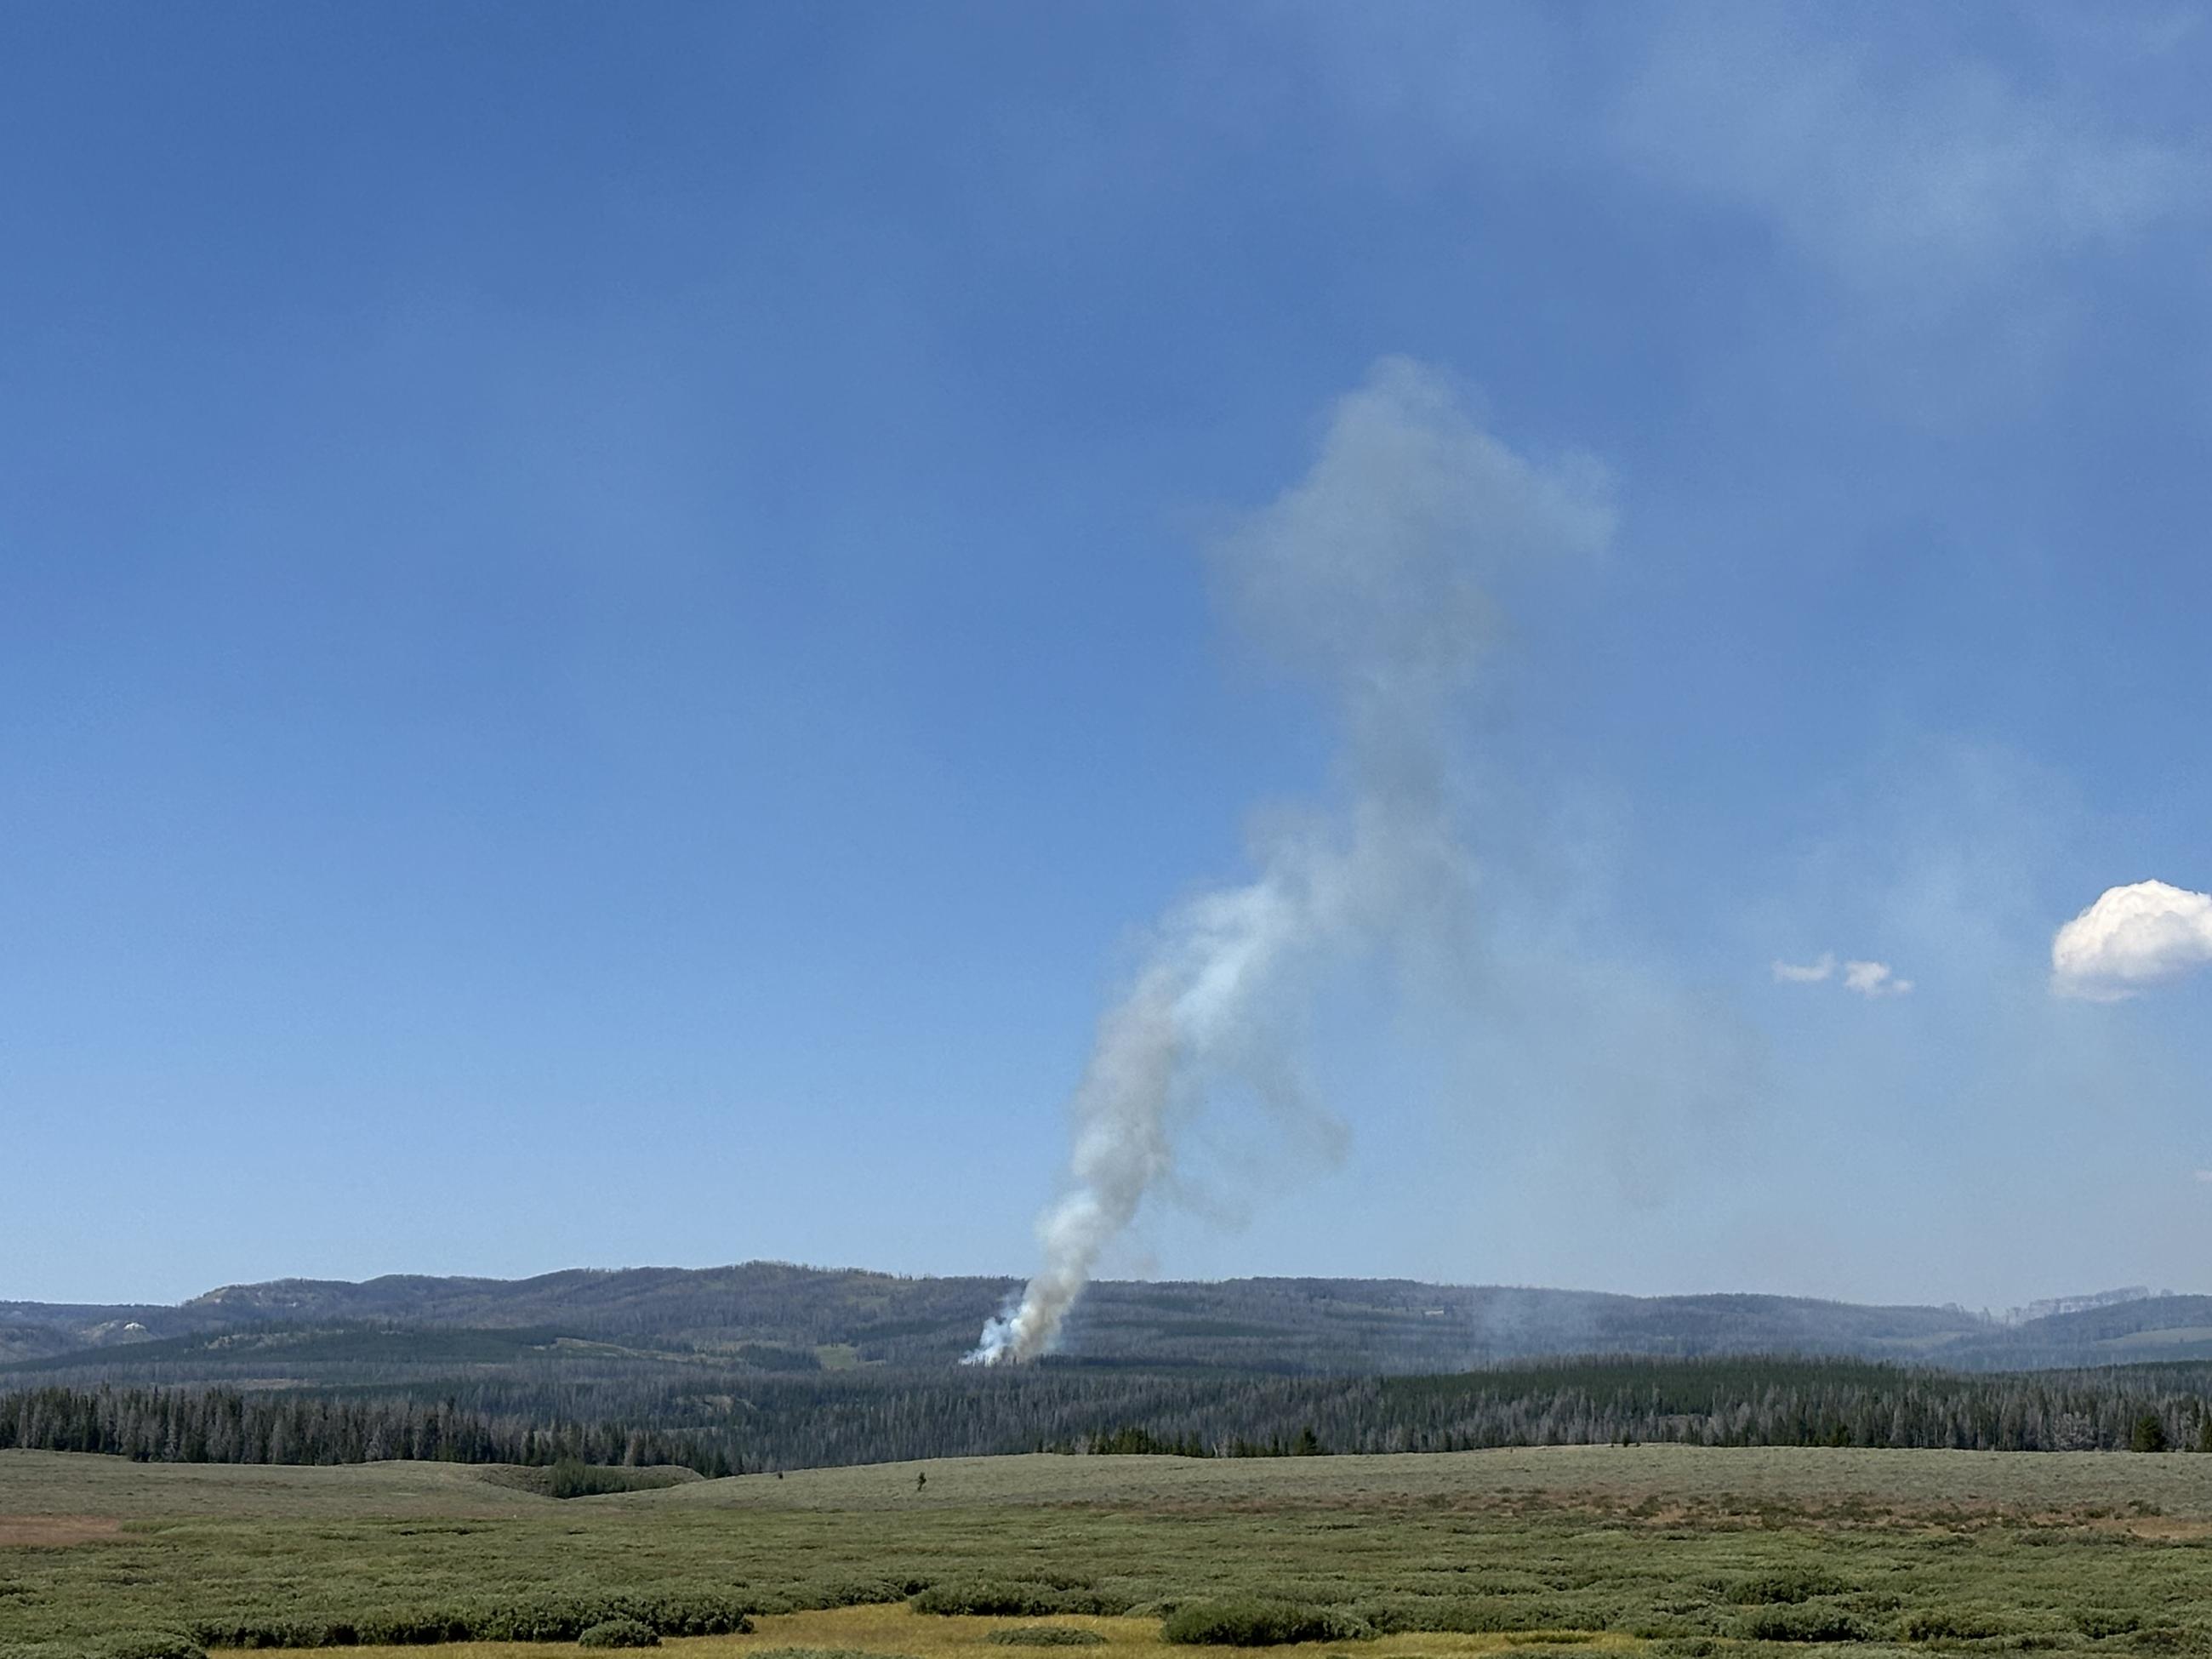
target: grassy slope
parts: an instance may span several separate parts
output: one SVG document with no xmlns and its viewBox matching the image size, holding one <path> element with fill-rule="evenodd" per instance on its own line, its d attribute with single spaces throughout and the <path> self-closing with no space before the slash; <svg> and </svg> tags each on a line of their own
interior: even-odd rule
<svg viewBox="0 0 2212 1659">
<path fill-rule="evenodd" d="M 1825 1602 L 1891 1639 L 1916 1610 L 1968 1614 L 1996 1639 L 2119 1655 L 2212 1650 L 2212 1457 L 1595 1448 L 1447 1455 L 1220 1463 L 1158 1459 L 1010 1458 L 760 1476 L 562 1504 L 495 1486 L 467 1468 L 410 1464 L 325 1470 L 155 1467 L 48 1455 L 0 1453 L 0 1516 L 118 1516 L 120 1534 L 64 1548 L 0 1547 L 0 1644 L 68 1641 L 205 1619 L 356 1617 L 382 1610 L 658 1589 L 731 1592 L 768 1611 L 892 1595 L 915 1583 L 1078 1578 L 1140 1609 L 1195 1597 L 1269 1593 L 1326 1601 L 1389 1623 L 1431 1620 L 1449 1607 L 1502 1625 L 1604 1631 L 1612 1638 L 1730 1637 L 1747 1613 L 1729 1592 L 1762 1574 L 1819 1569 L 1842 1581 Z M 951 1628 L 890 1607 L 869 1648 L 935 1658 Z M 2154 1632 L 2091 1638 L 2100 1608 Z M 1407 1651 L 1461 1652 L 1470 1644 L 1437 1635 Z M 763 1636 L 716 1643 L 733 1654 L 771 1646 Z"/>
<path fill-rule="evenodd" d="M 1267 1508 L 1340 1503 L 1359 1508 L 1426 1504 L 1498 1506 L 1572 1504 L 1627 1510 L 1650 1503 L 1753 1514 L 1776 1508 L 1819 1513 L 1863 1505 L 1914 1515 L 1961 1509 L 2032 1516 L 2147 1503 L 2168 1517 L 2212 1517 L 2212 1458 L 2193 1455 L 2035 1454 L 1781 1448 L 1739 1449 L 1649 1445 L 1544 1448 L 1440 1454 L 1266 1459 L 1029 1455 L 853 1467 L 693 1483 L 679 1491 L 621 1500 L 666 1506 L 905 1512 L 921 1507 L 1085 1504 L 1142 1510 L 1185 1505 Z M 927 1487 L 914 1491 L 916 1473 L 927 1473 Z"/>
<path fill-rule="evenodd" d="M 0 1449 L 0 1516 L 106 1516 L 132 1521 L 193 1519 L 281 1522 L 358 1516 L 404 1519 L 515 1516 L 555 1507 L 550 1500 L 493 1483 L 483 1468 L 447 1463 L 386 1462 L 332 1468 L 204 1464 L 137 1464 L 117 1458 Z"/>
</svg>

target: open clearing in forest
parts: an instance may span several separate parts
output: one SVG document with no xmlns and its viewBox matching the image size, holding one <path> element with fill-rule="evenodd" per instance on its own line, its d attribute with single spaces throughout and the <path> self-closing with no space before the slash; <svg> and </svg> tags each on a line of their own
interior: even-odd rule
<svg viewBox="0 0 2212 1659">
<path fill-rule="evenodd" d="M 450 1464 L 288 1468 L 151 1465 L 60 1454 L 0 1453 L 0 1512 L 31 1534 L 0 1546 L 0 1650 L 65 1659 L 123 1632 L 185 1632 L 217 1641 L 292 1644 L 495 1633 L 619 1604 L 640 1607 L 672 1632 L 751 1613 L 756 1632 L 672 1644 L 728 1659 L 805 1647 L 945 1659 L 1021 1654 L 982 1640 L 998 1624 L 1089 1621 L 1115 1650 L 1158 1645 L 1163 1616 L 1186 1604 L 1271 1599 L 1326 1610 L 1348 1633 L 1320 1650 L 1412 1659 L 1571 1642 L 1672 1654 L 1802 1652 L 1804 1642 L 1967 1651 L 2035 1648 L 2121 1656 L 2212 1653 L 2212 1455 L 1699 1449 L 1665 1446 L 1268 1460 L 1028 1456 L 755 1475 L 562 1502 L 496 1484 L 495 1472 Z M 1018 1602 L 998 1621 L 913 1611 L 915 1594 L 963 1610 Z M 81 1548 L 73 1535 L 94 1523 L 111 1529 Z"/>
</svg>

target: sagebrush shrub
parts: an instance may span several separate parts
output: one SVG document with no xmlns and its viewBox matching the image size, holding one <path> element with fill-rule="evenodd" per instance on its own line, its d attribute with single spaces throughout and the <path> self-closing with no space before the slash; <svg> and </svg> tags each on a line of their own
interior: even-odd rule
<svg viewBox="0 0 2212 1659">
<path fill-rule="evenodd" d="M 581 1632 L 576 1638 L 579 1646 L 592 1648 L 639 1648 L 659 1645 L 660 1635 L 652 1626 L 635 1619 L 619 1618 L 598 1623 Z"/>
<path fill-rule="evenodd" d="M 1180 1608 L 1163 1623 L 1163 1639 L 1174 1644 L 1254 1647 L 1327 1640 L 1359 1639 L 1376 1633 L 1365 1621 L 1332 1607 L 1313 1604 L 1255 1599 L 1194 1603 Z"/>
<path fill-rule="evenodd" d="M 1058 1613 L 1117 1614 L 1127 1610 L 1128 1601 L 1085 1587 L 1035 1581 L 954 1581 L 931 1584 L 912 1598 L 911 1605 L 917 1613 L 947 1615 L 1036 1617 Z"/>
<path fill-rule="evenodd" d="M 1781 1604 L 1801 1603 L 1815 1597 L 1842 1593 L 1852 1587 L 1834 1575 L 1820 1568 L 1785 1568 L 1737 1581 L 1726 1588 L 1726 1599 L 1738 1605 Z"/>
<path fill-rule="evenodd" d="M 2134 1632 L 2141 1627 L 2142 1622 L 2140 1613 L 2110 1608 L 2089 1608 L 2081 1610 L 2075 1615 L 2075 1623 L 2082 1632 L 2093 1639 Z"/>
<path fill-rule="evenodd" d="M 208 1659 L 204 1649 L 185 1634 L 172 1632 L 128 1632 L 108 1637 L 99 1644 L 96 1650 L 100 1659 Z"/>
<path fill-rule="evenodd" d="M 1909 1641 L 1976 1640 L 2007 1635 L 2011 1628 L 2005 1620 L 1984 1609 L 1948 1607 L 1915 1610 L 1901 1622 L 1902 1635 Z"/>
<path fill-rule="evenodd" d="M 2139 1650 L 2163 1654 L 2200 1654 L 2212 1651 L 2212 1633 L 2199 1626 L 2175 1625 L 2141 1627 L 2133 1633 L 2133 1644 Z"/>
<path fill-rule="evenodd" d="M 1072 1626 L 1024 1626 L 988 1632 L 985 1639 L 995 1644 L 1019 1646 L 1083 1646 L 1103 1644 L 1107 1638 L 1097 1632 Z"/>
<path fill-rule="evenodd" d="M 1869 1639 L 1871 1633 L 1860 1620 L 1842 1607 L 1808 1602 L 1765 1606 L 1744 1616 L 1737 1633 L 1750 1639 L 1780 1642 L 1812 1643 L 1858 1642 Z"/>
</svg>

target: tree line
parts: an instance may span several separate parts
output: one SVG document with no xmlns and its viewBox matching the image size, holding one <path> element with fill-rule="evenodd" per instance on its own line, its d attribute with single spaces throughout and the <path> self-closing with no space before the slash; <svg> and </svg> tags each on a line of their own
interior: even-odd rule
<svg viewBox="0 0 2212 1659">
<path fill-rule="evenodd" d="M 522 1465 L 682 1465 L 711 1476 L 736 1472 L 714 1438 L 611 1422 L 535 1422 L 465 1410 L 449 1401 L 337 1400 L 295 1395 L 248 1395 L 236 1391 L 43 1388 L 0 1396 L 0 1448 L 104 1454 L 146 1462 L 254 1464 L 346 1464 L 403 1460 Z"/>
<path fill-rule="evenodd" d="M 2191 1364 L 2079 1371 L 1960 1374 L 1858 1361 L 1734 1358 L 1559 1361 L 1425 1376 L 1346 1377 L 1142 1371 L 1051 1362 L 1013 1369 L 860 1370 L 782 1374 L 572 1372 L 524 1365 L 445 1376 L 433 1392 L 417 1384 L 245 1391 L 218 1387 L 52 1387 L 0 1396 L 0 1445 L 103 1452 L 156 1461 L 319 1463 L 404 1458 L 504 1463 L 682 1464 L 707 1474 L 1036 1450 L 1213 1456 L 1458 1450 L 1632 1441 L 1717 1446 L 1837 1445 L 2000 1450 L 2212 1449 L 2212 1368 Z"/>
</svg>

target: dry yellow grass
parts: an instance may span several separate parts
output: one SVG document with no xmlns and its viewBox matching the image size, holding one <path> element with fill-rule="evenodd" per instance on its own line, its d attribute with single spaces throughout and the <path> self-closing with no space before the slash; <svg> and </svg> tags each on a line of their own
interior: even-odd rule
<svg viewBox="0 0 2212 1659">
<path fill-rule="evenodd" d="M 0 1515 L 0 1547 L 55 1548 L 70 1547 L 120 1534 L 121 1522 L 114 1517 L 40 1515 L 28 1516 Z"/>
</svg>

